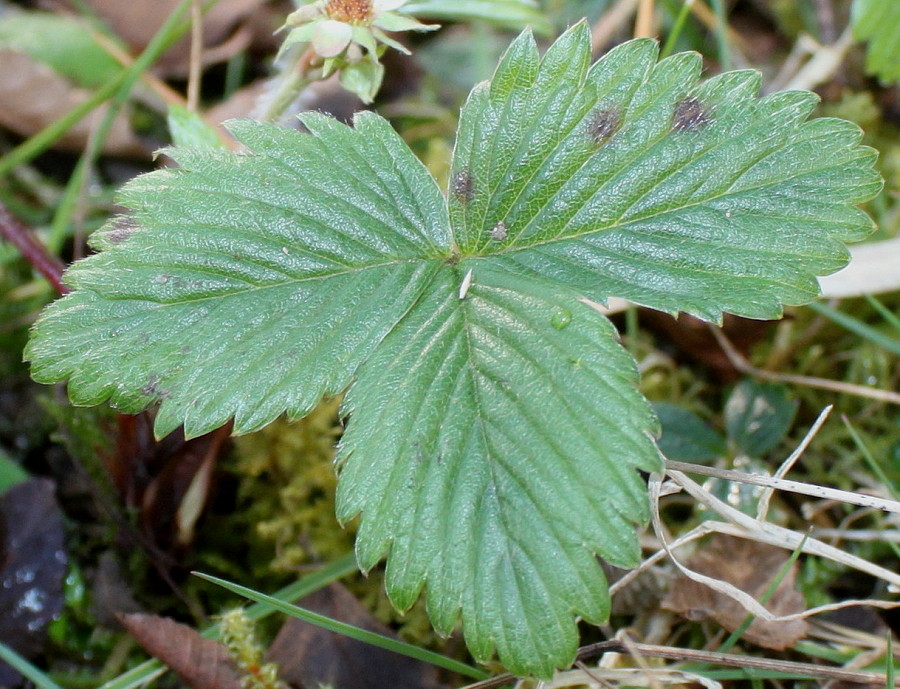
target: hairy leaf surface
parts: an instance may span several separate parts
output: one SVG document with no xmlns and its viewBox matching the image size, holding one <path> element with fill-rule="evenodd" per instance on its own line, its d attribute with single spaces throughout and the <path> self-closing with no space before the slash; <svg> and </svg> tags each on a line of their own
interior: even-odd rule
<svg viewBox="0 0 900 689">
<path fill-rule="evenodd" d="M 872 150 L 860 147 L 857 127 L 834 119 L 806 120 L 816 96 L 788 92 L 757 98 L 758 74 L 734 71 L 700 83 L 698 55 L 680 55 L 658 62 L 654 42 L 628 41 L 591 67 L 589 31 L 582 23 L 564 34 L 541 59 L 528 32 L 513 43 L 491 82 L 476 87 L 463 111 L 447 199 L 401 139 L 377 114 L 359 114 L 352 129 L 320 115 L 304 115 L 309 134 L 241 121 L 231 127 L 249 153 L 239 155 L 204 147 L 172 150 L 179 167 L 144 175 L 126 186 L 122 202 L 134 212 L 112 222 L 92 239 L 99 253 L 72 266 L 66 277 L 74 292 L 50 307 L 38 323 L 28 352 L 38 381 L 68 381 L 73 402 L 92 405 L 107 400 L 130 412 L 161 402 L 156 431 L 163 433 L 183 423 L 192 436 L 234 419 L 236 432 L 251 432 L 283 412 L 300 417 L 321 397 L 350 387 L 344 409 L 350 419 L 339 453 L 338 518 L 359 518 L 358 559 L 365 570 L 387 556 L 387 592 L 404 609 L 424 590 L 435 627 L 448 634 L 459 621 L 475 657 L 486 660 L 495 650 L 513 672 L 545 676 L 571 661 L 577 641 L 576 617 L 599 623 L 609 614 L 608 591 L 595 556 L 628 567 L 640 555 L 632 526 L 648 518 L 646 493 L 638 470 L 659 470 L 655 415 L 635 389 L 636 369 L 608 322 L 587 301 L 618 295 L 652 307 L 718 319 L 723 311 L 764 318 L 816 296 L 815 275 L 838 270 L 848 259 L 842 241 L 865 236 L 872 222 L 855 206 L 880 190 Z"/>
<path fill-rule="evenodd" d="M 729 72 L 698 84 L 701 56 L 685 52 L 656 63 L 657 45 L 649 39 L 624 43 L 592 67 L 584 28 L 568 31 L 540 61 L 532 39 L 524 33 L 509 50 L 491 83 L 476 87 L 462 113 L 453 175 L 467 180 L 468 194 L 449 197 L 454 232 L 466 254 L 492 253 L 500 266 L 557 280 L 596 300 L 616 296 L 668 312 L 684 311 L 715 321 L 724 311 L 755 318 L 778 318 L 782 304 L 803 304 L 819 294 L 814 275 L 837 271 L 848 259 L 841 240 L 860 239 L 873 229 L 869 217 L 853 206 L 877 193 L 882 183 L 872 167 L 876 152 L 857 145 L 862 132 L 852 123 L 827 118 L 805 121 L 818 99 L 809 92 L 784 92 L 757 99 L 760 77 L 752 70 Z M 507 236 L 500 242 L 492 231 L 502 222 Z"/>
<path fill-rule="evenodd" d="M 428 609 L 437 631 L 449 634 L 461 614 L 468 645 L 477 659 L 488 659 L 495 645 L 505 663 L 545 676 L 575 651 L 577 636 L 572 615 L 600 623 L 610 612 L 605 581 L 593 554 L 626 568 L 637 564 L 639 553 L 631 524 L 648 518 L 645 484 L 634 469 L 658 470 L 661 462 L 649 434 L 657 429 L 654 415 L 634 388 L 637 378 L 633 360 L 618 344 L 611 324 L 569 290 L 516 276 L 473 261 L 441 274 L 429 292 L 363 367 L 345 406 L 353 420 L 342 442 L 337 516 L 344 522 L 362 512 L 357 551 L 361 567 L 370 569 L 389 551 L 387 591 L 398 608 L 409 608 L 426 582 Z M 459 298 L 458 287 L 470 267 L 474 276 L 464 299 Z"/>
<path fill-rule="evenodd" d="M 121 410 L 134 413 L 160 401 L 156 430 L 161 435 L 184 423 L 187 435 L 199 435 L 234 419 L 236 433 L 253 431 L 286 411 L 294 419 L 304 415 L 324 396 L 341 392 L 380 339 L 403 317 L 440 263 L 434 257 L 447 252 L 449 238 L 443 202 L 436 184 L 384 120 L 373 115 L 360 115 L 355 131 L 319 114 L 303 118 L 312 135 L 301 135 L 283 129 L 246 122 L 233 123 L 232 131 L 252 153 L 238 156 L 225 151 L 177 149 L 171 153 L 181 167 L 141 176 L 125 187 L 122 200 L 135 214 L 116 220 L 92 238 L 97 254 L 75 264 L 65 276 L 74 291 L 48 308 L 27 353 L 38 381 L 70 380 L 70 395 L 75 404 L 96 404 L 108 399 Z"/>
</svg>

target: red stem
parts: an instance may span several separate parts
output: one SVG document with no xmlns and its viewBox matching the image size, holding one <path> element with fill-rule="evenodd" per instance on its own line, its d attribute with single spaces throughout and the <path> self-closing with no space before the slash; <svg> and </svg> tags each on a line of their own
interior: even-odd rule
<svg viewBox="0 0 900 689">
<path fill-rule="evenodd" d="M 16 247 L 21 254 L 32 266 L 36 270 L 49 281 L 52 286 L 62 295 L 67 294 L 71 290 L 62 283 L 62 274 L 65 268 L 64 264 L 57 258 L 49 253 L 45 247 L 34 237 L 32 230 L 10 213 L 4 205 L 0 202 L 0 235 Z"/>
</svg>

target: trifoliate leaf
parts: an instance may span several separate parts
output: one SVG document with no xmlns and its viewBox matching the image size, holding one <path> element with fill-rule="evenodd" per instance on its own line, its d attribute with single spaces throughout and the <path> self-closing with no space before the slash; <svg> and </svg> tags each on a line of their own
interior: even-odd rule
<svg viewBox="0 0 900 689">
<path fill-rule="evenodd" d="M 357 115 L 354 130 L 319 115 L 304 115 L 308 135 L 250 122 L 230 126 L 248 154 L 176 147 L 170 154 L 182 167 L 142 176 L 125 187 L 123 202 L 134 214 L 115 220 L 93 239 L 100 253 L 74 265 L 66 278 L 75 291 L 52 306 L 38 322 L 28 354 L 38 381 L 69 380 L 70 397 L 83 405 L 108 400 L 130 412 L 161 401 L 156 430 L 162 433 L 184 422 L 190 436 L 234 419 L 236 433 L 257 429 L 283 411 L 300 417 L 321 397 L 352 385 L 344 408 L 350 422 L 340 449 L 339 518 L 360 518 L 357 554 L 365 569 L 387 556 L 387 587 L 393 602 L 406 609 L 423 589 L 437 630 L 448 634 L 461 619 L 466 640 L 477 659 L 496 651 L 512 672 L 544 676 L 572 661 L 577 640 L 576 616 L 597 623 L 608 615 L 608 594 L 595 555 L 627 567 L 640 555 L 632 524 L 647 519 L 647 498 L 637 470 L 658 470 L 662 462 L 650 438 L 657 421 L 635 389 L 636 369 L 607 321 L 585 300 L 619 296 L 669 311 L 684 310 L 713 320 L 726 310 L 761 318 L 816 296 L 815 274 L 840 269 L 847 259 L 840 240 L 862 237 L 872 224 L 855 206 L 880 189 L 872 150 L 858 147 L 859 129 L 833 118 L 805 122 L 816 96 L 796 92 L 757 98 L 758 75 L 739 71 L 698 83 L 699 56 L 682 54 L 656 63 L 656 44 L 642 39 L 621 45 L 591 68 L 589 31 L 583 23 L 564 34 L 541 60 L 529 32 L 512 44 L 491 82 L 476 87 L 463 111 L 447 201 L 398 136 L 376 114 Z"/>
<path fill-rule="evenodd" d="M 686 462 L 702 462 L 726 454 L 727 446 L 725 439 L 698 415 L 685 407 L 669 403 L 654 403 L 653 408 L 658 418 L 661 428 L 661 434 L 657 441 L 658 448 L 667 459 Z"/>
<path fill-rule="evenodd" d="M 635 469 L 660 470 L 661 462 L 649 435 L 657 426 L 649 406 L 634 389 L 637 378 L 634 362 L 618 344 L 611 324 L 569 290 L 496 270 L 475 260 L 442 272 L 429 291 L 364 366 L 345 403 L 352 420 L 341 444 L 337 516 L 344 522 L 362 513 L 356 551 L 361 567 L 368 570 L 389 552 L 386 589 L 394 604 L 405 610 L 415 601 L 424 583 L 430 617 L 438 632 L 449 635 L 460 617 L 470 650 L 479 661 L 488 659 L 496 647 L 503 662 L 517 671 L 546 676 L 573 656 L 578 640 L 573 614 L 596 623 L 608 618 L 609 604 L 605 581 L 594 554 L 625 568 L 637 565 L 639 552 L 631 524 L 648 519 L 645 485 Z M 463 299 L 458 290 L 471 269 L 471 278 Z"/>
<path fill-rule="evenodd" d="M 866 71 L 875 75 L 885 82 L 900 82 L 900 4 L 894 0 L 855 0 L 852 7 L 852 23 L 854 35 L 857 39 L 868 42 L 866 58 Z"/>
</svg>

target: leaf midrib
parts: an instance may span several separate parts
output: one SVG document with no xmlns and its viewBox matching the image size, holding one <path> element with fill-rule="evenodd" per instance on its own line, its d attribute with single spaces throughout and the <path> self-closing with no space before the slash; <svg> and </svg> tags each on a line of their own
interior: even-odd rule
<svg viewBox="0 0 900 689">
<path fill-rule="evenodd" d="M 524 245 L 509 245 L 490 252 L 463 256 L 467 258 L 488 258 L 492 256 L 515 253 L 550 244 L 559 243 L 564 243 L 568 241 L 606 232 L 623 230 L 633 223 L 642 222 L 661 218 L 697 207 L 701 207 L 711 203 L 749 192 L 753 192 L 800 177 L 824 172 L 839 167 L 833 164 L 828 166 L 804 171 L 803 173 L 734 191 L 730 189 L 728 191 L 671 209 L 629 219 L 623 222 L 620 220 L 613 224 L 600 228 L 571 233 L 564 236 L 560 234 L 550 237 L 534 241 Z M 718 245 L 724 248 L 730 248 L 725 245 Z"/>
<path fill-rule="evenodd" d="M 573 238 L 588 234 L 616 229 L 635 221 L 644 221 L 726 198 L 735 193 L 741 193 L 760 190 L 768 186 L 781 184 L 797 177 L 822 172 L 836 166 L 830 165 L 775 180 L 768 180 L 763 184 L 742 188 L 736 192 L 731 189 L 716 195 L 688 204 L 683 205 L 678 208 L 629 219 L 626 223 L 621 222 L 622 216 L 652 193 L 652 189 L 630 204 L 613 224 L 600 229 L 565 235 L 566 229 L 577 215 L 577 210 L 554 237 L 523 245 L 516 244 L 517 240 L 532 226 L 536 219 L 552 202 L 558 191 L 534 213 L 522 229 L 516 233 L 514 240 L 506 246 L 482 255 L 494 255 L 528 248 L 550 242 Z M 748 130 L 744 129 L 700 152 L 669 172 L 660 182 L 667 180 L 680 173 L 684 168 L 701 160 L 714 152 L 746 135 Z M 616 173 L 626 170 L 644 158 L 661 143 L 667 141 L 672 129 L 667 129 L 660 132 L 654 141 L 641 150 L 638 155 L 625 161 L 618 166 Z M 535 177 L 555 151 L 553 148 L 536 166 L 526 182 L 522 183 L 520 192 L 512 201 L 511 209 L 521 196 L 529 181 Z M 749 171 L 767 158 L 783 150 L 783 145 L 771 150 L 766 150 L 743 171 L 735 183 Z M 590 200 L 601 193 L 616 176 L 615 174 L 600 185 L 591 195 Z M 567 139 L 583 121 L 583 117 L 571 125 L 562 138 Z M 593 157 L 589 155 L 578 169 L 570 176 L 571 180 L 578 175 Z M 664 94 L 641 107 L 639 114 L 661 99 Z M 765 122 L 758 122 L 750 130 L 767 126 Z M 479 249 L 479 254 L 491 244 L 484 244 Z M 489 202 L 485 212 L 485 218 L 489 206 Z M 485 107 L 491 107 L 489 101 Z M 494 190 L 490 191 L 493 198 Z"/>
<path fill-rule="evenodd" d="M 87 288 L 79 288 L 78 292 L 88 292 L 103 300 L 114 301 L 140 301 L 155 304 L 157 308 L 180 306 L 207 301 L 211 301 L 240 296 L 257 291 L 285 287 L 302 283 L 328 279 L 385 267 L 413 263 L 421 264 L 425 266 L 430 263 L 434 263 L 436 268 L 439 263 L 437 258 L 422 257 L 421 258 L 396 259 L 381 263 L 355 267 L 351 269 L 322 275 L 305 276 L 267 285 L 256 285 L 243 289 L 191 299 L 182 299 L 177 301 L 163 302 L 143 297 L 125 296 L 117 297 L 113 294 L 108 295 L 95 289 Z"/>
</svg>

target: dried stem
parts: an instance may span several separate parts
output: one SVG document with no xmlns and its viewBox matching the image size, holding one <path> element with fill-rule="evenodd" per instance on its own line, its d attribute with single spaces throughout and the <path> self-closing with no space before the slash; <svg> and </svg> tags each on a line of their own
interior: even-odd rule
<svg viewBox="0 0 900 689">
<path fill-rule="evenodd" d="M 21 255 L 61 294 L 66 294 L 71 290 L 62 283 L 62 274 L 65 268 L 64 264 L 57 258 L 49 253 L 45 247 L 35 239 L 33 231 L 11 214 L 4 205 L 0 202 L 0 235 L 18 249 Z"/>
<path fill-rule="evenodd" d="M 893 513 L 900 514 L 900 502 L 848 491 L 840 490 L 818 485 L 769 476 L 764 476 L 738 471 L 667 460 L 666 465 L 667 470 L 673 470 L 775 489 L 811 496 L 816 498 L 833 500 Z"/>
<path fill-rule="evenodd" d="M 732 365 L 742 373 L 759 378 L 776 382 L 795 384 L 868 398 L 883 402 L 900 405 L 900 393 L 848 383 L 820 378 L 778 373 L 756 368 L 743 357 L 718 327 L 710 326 L 711 331 Z"/>
<path fill-rule="evenodd" d="M 641 0 L 639 5 L 634 32 L 634 38 L 647 37 L 653 37 L 656 35 L 654 30 L 655 18 L 655 4 L 654 0 Z"/>
<path fill-rule="evenodd" d="M 733 667 L 780 672 L 817 678 L 838 680 L 855 684 L 876 685 L 885 686 L 886 675 L 878 673 L 860 672 L 828 667 L 806 663 L 762 658 L 733 654 L 729 654 L 631 642 L 627 644 L 621 640 L 609 640 L 588 645 L 578 649 L 577 660 L 583 660 L 607 653 L 629 654 L 633 651 L 639 653 L 643 656 L 680 661 L 696 662 Z M 512 674 L 503 674 L 469 685 L 463 689 L 496 689 L 517 680 Z"/>
<path fill-rule="evenodd" d="M 187 93 L 187 107 L 191 112 L 199 113 L 200 91 L 202 70 L 201 60 L 203 48 L 203 10 L 200 0 L 194 0 L 191 10 L 191 36 L 189 74 Z"/>
</svg>

